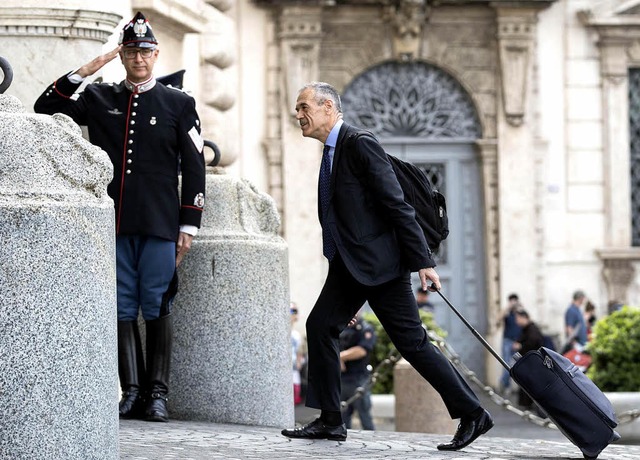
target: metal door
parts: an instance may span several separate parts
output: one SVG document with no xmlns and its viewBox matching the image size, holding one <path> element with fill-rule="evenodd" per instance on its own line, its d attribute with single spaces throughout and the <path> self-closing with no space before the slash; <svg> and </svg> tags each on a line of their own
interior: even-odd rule
<svg viewBox="0 0 640 460">
<path fill-rule="evenodd" d="M 487 330 L 483 238 L 482 194 L 480 179 L 479 162 L 471 144 L 467 143 L 424 142 L 417 138 L 381 140 L 388 153 L 415 164 L 427 172 L 434 186 L 444 194 L 447 200 L 450 234 L 441 246 L 436 257 L 438 274 L 441 278 L 443 292 L 461 311 L 470 322 L 482 333 Z M 438 295 L 432 293 L 428 299 L 435 305 L 435 322 L 448 332 L 447 340 L 461 357 L 464 363 L 478 374 L 479 378 L 484 378 L 484 350 L 460 320 L 451 311 Z M 414 288 L 419 286 L 418 274 L 413 274 Z"/>
</svg>

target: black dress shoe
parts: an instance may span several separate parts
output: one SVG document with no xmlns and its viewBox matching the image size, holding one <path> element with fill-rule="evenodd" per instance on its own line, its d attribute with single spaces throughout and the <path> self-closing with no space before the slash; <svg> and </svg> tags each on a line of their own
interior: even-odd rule
<svg viewBox="0 0 640 460">
<path fill-rule="evenodd" d="M 451 451 L 462 449 L 470 444 L 481 435 L 486 433 L 493 427 L 494 423 L 489 412 L 483 409 L 483 413 L 475 419 L 461 419 L 459 426 L 451 442 L 444 444 L 437 445 L 438 450 Z"/>
<path fill-rule="evenodd" d="M 325 439 L 339 441 L 345 441 L 347 437 L 347 430 L 345 424 L 334 426 L 325 425 L 319 418 L 312 422 L 299 428 L 291 429 L 283 429 L 281 433 L 283 435 L 290 438 L 313 439 Z"/>
</svg>

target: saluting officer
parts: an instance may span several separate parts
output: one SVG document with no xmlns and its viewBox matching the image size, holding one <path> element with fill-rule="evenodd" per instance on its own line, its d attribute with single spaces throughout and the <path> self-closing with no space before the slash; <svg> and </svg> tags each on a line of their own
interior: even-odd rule
<svg viewBox="0 0 640 460">
<path fill-rule="evenodd" d="M 119 406 L 120 416 L 124 418 L 142 418 L 152 421 L 169 421 L 166 406 L 172 343 L 171 303 L 177 290 L 176 268 L 190 248 L 193 237 L 199 228 L 204 204 L 205 170 L 200 123 L 193 98 L 181 91 L 158 84 L 152 71 L 160 51 L 149 21 L 139 12 L 122 30 L 118 47 L 60 78 L 47 88 L 35 103 L 35 112 L 50 114 L 60 112 L 68 115 L 81 125 L 87 125 L 91 142 L 107 152 L 114 166 L 114 177 L 107 190 L 115 205 L 116 241 L 119 376 L 123 394 Z M 118 84 L 88 84 L 82 93 L 75 94 L 85 78 L 94 74 L 118 55 L 126 71 L 126 79 Z M 139 309 L 146 323 L 146 373 L 137 323 Z M 178 172 L 182 174 L 181 199 L 178 192 Z"/>
</svg>

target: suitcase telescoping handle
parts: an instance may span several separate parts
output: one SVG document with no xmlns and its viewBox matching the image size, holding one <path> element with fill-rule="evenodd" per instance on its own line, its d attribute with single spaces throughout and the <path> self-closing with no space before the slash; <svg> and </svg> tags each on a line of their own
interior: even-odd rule
<svg viewBox="0 0 640 460">
<path fill-rule="evenodd" d="M 443 295 L 441 291 L 436 289 L 432 283 L 431 289 L 436 291 L 440 296 L 452 310 L 462 321 L 465 325 L 473 334 L 483 345 L 499 362 L 508 372 L 510 370 L 510 366 L 495 350 L 484 338 L 467 320 L 449 300 Z"/>
</svg>

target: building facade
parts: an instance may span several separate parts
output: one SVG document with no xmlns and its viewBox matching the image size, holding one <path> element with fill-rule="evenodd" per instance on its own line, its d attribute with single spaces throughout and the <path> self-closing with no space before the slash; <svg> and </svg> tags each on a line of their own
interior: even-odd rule
<svg viewBox="0 0 640 460">
<path fill-rule="evenodd" d="M 610 300 L 640 305 L 640 190 L 637 183 L 640 172 L 640 14 L 639 1 L 603 0 L 447 0 L 436 2 L 425 0 L 119 0 L 106 5 L 95 0 L 57 2 L 57 9 L 42 8 L 33 0 L 8 0 L 0 10 L 0 53 L 13 63 L 16 81 L 10 90 L 28 106 L 50 80 L 115 45 L 116 36 L 109 34 L 139 9 L 147 15 L 162 46 L 157 74 L 187 68 L 185 83 L 197 99 L 205 135 L 220 145 L 227 173 L 247 178 L 275 198 L 282 216 L 282 233 L 289 246 L 291 293 L 304 317 L 312 307 L 326 273 L 316 209 L 316 187 L 322 145 L 302 137 L 293 114 L 298 89 L 308 81 L 321 80 L 333 84 L 343 94 L 344 120 L 374 131 L 389 152 L 422 166 L 447 198 L 451 232 L 437 258 L 445 293 L 496 346 L 500 342 L 499 315 L 509 293 L 517 292 L 534 319 L 551 333 L 562 334 L 564 312 L 575 289 L 584 289 L 604 316 Z M 498 368 L 434 295 L 437 319 L 460 354 L 477 371 L 494 379 Z M 103 72 L 105 80 L 123 78 L 116 64 Z"/>
</svg>

